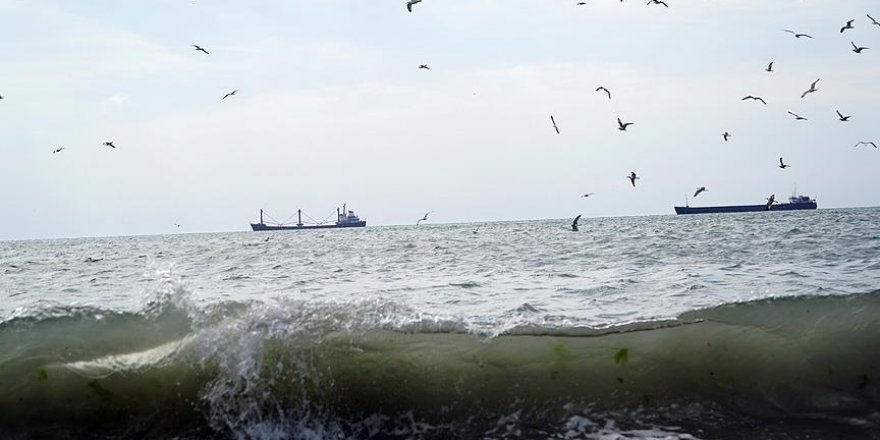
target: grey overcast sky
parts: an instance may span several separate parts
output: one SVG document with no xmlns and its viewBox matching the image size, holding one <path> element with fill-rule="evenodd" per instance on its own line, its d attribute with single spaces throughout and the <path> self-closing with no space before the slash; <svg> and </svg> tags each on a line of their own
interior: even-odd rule
<svg viewBox="0 0 880 440">
<path fill-rule="evenodd" d="M 634 0 L 588 0 L 581 7 L 573 0 L 424 0 L 407 13 L 404 0 L 0 0 L 0 239 L 13 239 L 247 230 L 261 208 L 280 221 L 302 210 L 321 221 L 344 201 L 372 225 L 411 224 L 431 209 L 433 223 L 530 219 L 668 214 L 700 185 L 708 188 L 690 205 L 759 203 L 772 192 L 782 199 L 794 190 L 817 197 L 820 208 L 880 205 L 880 150 L 853 144 L 866 139 L 880 143 L 880 26 L 872 25 L 866 14 L 880 19 L 880 4 L 875 0 L 666 0 L 670 8 Z M 634 189 L 625 176 L 632 170 L 642 176 Z M 625 132 L 617 130 L 617 118 L 636 123 Z M 817 77 L 819 92 L 799 97 Z M 781 29 L 790 29 L 816 37 L 798 39 Z M 612 100 L 594 90 L 601 84 L 611 90 Z M 763 97 L 767 104 L 740 99 L 749 94 Z M 852 18 L 855 28 L 841 33 L 840 28 Z M 851 42 L 871 48 L 854 54 Z M 781 155 L 792 168 L 776 168 Z M 838 122 L 835 109 L 853 118 Z M 206 48 L 210 55 L 193 50 L 193 43 Z M 551 113 L 562 134 L 552 131 Z M 809 119 L 795 121 L 788 110 Z M 763 70 L 773 60 L 774 72 Z"/>
</svg>

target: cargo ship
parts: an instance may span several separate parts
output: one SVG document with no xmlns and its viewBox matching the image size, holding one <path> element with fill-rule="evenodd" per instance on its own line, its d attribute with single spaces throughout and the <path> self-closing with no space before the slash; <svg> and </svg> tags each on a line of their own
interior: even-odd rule
<svg viewBox="0 0 880 440">
<path fill-rule="evenodd" d="M 272 223 L 268 224 L 264 222 L 263 216 L 264 212 L 260 209 L 260 223 L 250 223 L 253 231 L 266 231 L 289 230 L 312 229 L 348 228 L 357 227 L 366 227 L 366 221 L 361 219 L 351 210 L 346 211 L 346 205 L 343 204 L 342 209 L 336 208 L 337 222 L 330 224 L 317 223 L 311 224 L 304 224 L 302 220 L 302 210 L 298 208 L 297 213 L 298 220 L 296 224 Z"/>
<path fill-rule="evenodd" d="M 749 205 L 714 206 L 706 207 L 674 206 L 675 213 L 680 215 L 685 214 L 727 213 L 774 211 L 807 210 L 813 210 L 817 209 L 817 203 L 815 199 L 804 195 L 792 195 L 789 199 L 789 203 L 775 203 L 775 196 L 771 195 L 767 202 L 763 204 Z"/>
</svg>

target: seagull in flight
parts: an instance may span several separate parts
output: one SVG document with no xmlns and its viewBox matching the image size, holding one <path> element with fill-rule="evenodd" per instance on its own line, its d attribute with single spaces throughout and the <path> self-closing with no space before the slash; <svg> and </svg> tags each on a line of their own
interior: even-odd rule
<svg viewBox="0 0 880 440">
<path fill-rule="evenodd" d="M 203 48 L 197 45 L 191 45 L 193 46 L 195 51 L 200 51 L 206 53 L 204 54 L 209 54 L 209 52 Z"/>
<path fill-rule="evenodd" d="M 801 98 L 804 98 L 807 94 L 812 93 L 817 91 L 819 90 L 815 87 L 820 79 L 816 79 L 811 85 L 810 88 L 802 93 Z"/>
<path fill-rule="evenodd" d="M 106 141 L 108 142 L 104 142 L 103 145 L 108 146 L 115 149 L 116 147 L 113 143 L 112 141 Z"/>
<path fill-rule="evenodd" d="M 774 62 L 772 60 L 767 67 L 767 68 L 763 69 L 767 72 L 773 72 L 773 70 L 772 70 Z"/>
<path fill-rule="evenodd" d="M 553 127 L 558 135 L 560 132 L 555 121 L 554 117 L 551 114 L 550 117 Z"/>
<path fill-rule="evenodd" d="M 880 26 L 880 22 L 876 21 L 874 18 L 867 14 L 865 15 L 871 20 L 873 25 L 875 25 Z"/>
<path fill-rule="evenodd" d="M 787 112 L 787 113 L 795 117 L 796 120 L 809 120 L 806 118 L 801 116 L 794 113 L 790 111 Z"/>
<path fill-rule="evenodd" d="M 179 224 L 174 223 L 174 227 L 175 226 L 179 228 L 182 226 Z"/>
<path fill-rule="evenodd" d="M 426 64 L 422 64 L 417 68 L 421 69 L 430 70 L 430 67 Z"/>
<path fill-rule="evenodd" d="M 803 33 L 797 33 L 794 31 L 787 29 L 783 29 L 785 32 L 793 34 L 796 38 L 806 37 L 812 39 L 815 38 L 810 35 Z"/>
<path fill-rule="evenodd" d="M 626 131 L 627 127 L 634 124 L 634 122 L 631 122 L 623 123 L 620 118 L 617 118 L 618 125 L 619 125 L 618 129 L 621 131 Z"/>
<path fill-rule="evenodd" d="M 572 232 L 573 231 L 578 231 L 578 222 L 581 217 L 581 216 L 579 213 L 574 219 L 571 225 Z"/>
<path fill-rule="evenodd" d="M 732 136 L 729 132 L 724 132 L 722 135 L 723 138 L 725 142 L 727 142 L 729 137 Z"/>
<path fill-rule="evenodd" d="M 600 87 L 596 88 L 596 91 L 604 91 L 607 95 L 610 100 L 611 98 L 611 94 L 609 90 L 603 86 L 598 86 Z"/>
<path fill-rule="evenodd" d="M 693 197 L 696 197 L 701 193 L 705 191 L 707 191 L 705 186 L 701 186 L 696 189 L 696 192 L 695 192 Z"/>
<path fill-rule="evenodd" d="M 412 6 L 422 1 L 423 0 L 408 0 L 406 4 L 407 10 L 410 12 L 412 12 Z"/>
<path fill-rule="evenodd" d="M 767 198 L 767 202 L 765 206 L 766 210 L 770 210 L 771 207 L 774 202 L 775 204 L 775 194 L 771 194 L 771 196 Z"/>
<path fill-rule="evenodd" d="M 783 163 L 783 159 L 781 156 L 779 159 L 780 164 L 778 166 L 779 168 L 784 169 L 788 167 L 790 167 L 791 166 Z"/>
<path fill-rule="evenodd" d="M 635 181 L 638 179 L 639 179 L 634 171 L 631 171 L 630 175 L 626 177 L 631 181 L 632 186 L 635 187 L 636 185 Z"/>
<path fill-rule="evenodd" d="M 849 20 L 845 23 L 847 24 L 840 29 L 840 33 L 843 33 L 845 30 L 852 29 L 854 28 L 852 24 L 853 24 L 854 20 Z"/>
<path fill-rule="evenodd" d="M 660 0 L 649 0 L 647 4 L 648 5 L 655 4 L 659 4 L 664 6 L 668 8 L 668 6 L 664 1 Z"/>
<path fill-rule="evenodd" d="M 222 99 L 226 99 L 227 97 L 235 95 L 239 90 L 238 91 L 237 89 L 225 94 Z"/>
<path fill-rule="evenodd" d="M 64 147 L 60 147 L 58 148 L 53 150 L 52 153 L 53 154 L 59 153 L 60 152 L 65 149 Z"/>
<path fill-rule="evenodd" d="M 864 50 L 869 49 L 868 47 L 864 47 L 856 46 L 854 42 L 851 41 L 851 43 L 853 47 L 852 51 L 859 54 Z"/>
<path fill-rule="evenodd" d="M 854 147 L 858 147 L 860 145 L 870 145 L 874 147 L 874 148 L 878 148 L 877 144 L 875 142 L 871 141 L 861 141 L 854 145 Z"/>
<path fill-rule="evenodd" d="M 594 194 L 594 193 L 590 192 L 592 193 L 586 193 L 581 196 L 583 198 L 587 198 Z"/>
<path fill-rule="evenodd" d="M 845 115 L 841 114 L 839 110 L 836 110 L 836 112 L 838 116 L 840 121 L 844 122 L 848 121 L 851 116 L 852 115 L 848 115 L 844 116 Z"/>
<path fill-rule="evenodd" d="M 425 213 L 423 217 L 417 221 L 416 225 L 418 226 L 422 221 L 426 221 L 430 213 L 434 212 L 435 211 L 430 211 L 426 213 Z"/>
<path fill-rule="evenodd" d="M 763 98 L 750 95 L 741 99 L 742 101 L 749 100 L 756 100 L 761 102 L 765 105 L 766 105 L 766 101 Z"/>
</svg>

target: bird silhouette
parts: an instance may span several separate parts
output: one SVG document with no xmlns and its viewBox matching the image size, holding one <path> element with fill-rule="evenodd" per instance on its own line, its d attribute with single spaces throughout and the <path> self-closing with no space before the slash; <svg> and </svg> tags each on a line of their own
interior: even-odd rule
<svg viewBox="0 0 880 440">
<path fill-rule="evenodd" d="M 875 25 L 880 26 L 880 22 L 879 22 L 869 15 L 867 14 L 865 15 L 871 20 L 873 25 Z"/>
<path fill-rule="evenodd" d="M 806 118 L 801 116 L 794 113 L 790 111 L 787 112 L 787 113 L 795 117 L 796 120 L 809 120 Z"/>
<path fill-rule="evenodd" d="M 766 211 L 767 210 L 770 210 L 774 202 L 775 204 L 775 194 L 771 194 L 770 197 L 767 198 L 767 202 L 765 206 Z"/>
<path fill-rule="evenodd" d="M 729 138 L 729 137 L 733 136 L 730 133 L 726 132 L 725 131 L 722 135 L 723 138 L 725 142 L 727 142 Z"/>
<path fill-rule="evenodd" d="M 574 219 L 571 225 L 572 232 L 573 231 L 578 231 L 578 222 L 581 217 L 581 216 L 579 213 Z"/>
<path fill-rule="evenodd" d="M 631 171 L 630 175 L 626 177 L 631 181 L 632 186 L 635 187 L 636 185 L 635 181 L 639 178 L 634 171 Z"/>
<path fill-rule="evenodd" d="M 239 90 L 238 91 L 237 89 L 225 94 L 222 99 L 226 99 L 228 97 L 235 95 Z"/>
<path fill-rule="evenodd" d="M 557 134 L 560 134 L 560 132 L 555 121 L 554 117 L 551 115 L 550 114 L 551 123 Z"/>
<path fill-rule="evenodd" d="M 112 141 L 106 141 L 108 142 L 104 142 L 103 145 L 108 146 L 115 149 L 116 147 L 113 143 Z"/>
<path fill-rule="evenodd" d="M 592 193 L 586 193 L 581 196 L 583 198 L 587 198 L 594 194 L 594 193 L 590 192 Z"/>
<path fill-rule="evenodd" d="M 845 30 L 852 29 L 854 28 L 852 24 L 853 24 L 854 20 L 848 20 L 845 25 L 840 29 L 840 33 L 843 33 Z"/>
<path fill-rule="evenodd" d="M 611 94 L 609 90 L 603 86 L 600 86 L 596 88 L 596 91 L 604 91 L 607 95 L 609 100 L 610 98 L 611 100 Z"/>
<path fill-rule="evenodd" d="M 656 4 L 662 5 L 668 8 L 669 7 L 664 1 L 660 0 L 649 0 L 647 4 L 647 5 Z"/>
<path fill-rule="evenodd" d="M 619 124 L 618 130 L 622 131 L 626 131 L 627 127 L 634 124 L 634 122 L 631 122 L 623 123 L 620 118 L 617 118 L 618 126 Z"/>
<path fill-rule="evenodd" d="M 407 10 L 410 12 L 412 12 L 412 6 L 416 4 L 421 2 L 423 0 L 408 0 L 406 4 Z"/>
<path fill-rule="evenodd" d="M 847 115 L 845 116 L 842 114 L 841 114 L 839 110 L 836 110 L 836 112 L 839 118 L 839 120 L 844 122 L 848 121 L 851 117 L 851 115 Z"/>
<path fill-rule="evenodd" d="M 195 51 L 200 51 L 206 53 L 204 54 L 209 54 L 209 52 L 203 48 L 197 45 L 191 45 L 193 46 Z"/>
<path fill-rule="evenodd" d="M 870 49 L 867 47 L 862 47 L 855 45 L 855 43 L 851 41 L 851 43 L 853 47 L 852 51 L 858 54 L 859 54 L 864 50 Z"/>
<path fill-rule="evenodd" d="M 789 33 L 793 34 L 796 38 L 800 38 L 804 37 L 812 39 L 814 38 L 810 35 L 803 33 L 798 33 L 794 31 L 787 29 L 783 29 L 783 31 Z"/>
<path fill-rule="evenodd" d="M 773 72 L 773 70 L 772 70 L 774 62 L 772 61 L 771 61 L 768 66 L 764 70 L 768 72 Z"/>
<path fill-rule="evenodd" d="M 820 79 L 817 79 L 811 84 L 810 88 L 802 93 L 801 98 L 803 98 L 808 94 L 818 91 L 816 87 L 817 84 Z"/>
<path fill-rule="evenodd" d="M 696 189 L 696 192 L 695 192 L 693 197 L 696 197 L 701 193 L 708 190 L 704 187 L 706 186 L 701 186 Z"/>
<path fill-rule="evenodd" d="M 430 67 L 426 64 L 422 64 L 417 68 L 421 69 L 430 70 Z"/>
<path fill-rule="evenodd" d="M 779 162 L 780 164 L 778 166 L 779 168 L 784 169 L 789 167 L 791 166 L 783 163 L 783 158 L 781 157 L 779 158 Z"/>
<path fill-rule="evenodd" d="M 763 98 L 750 95 L 741 99 L 742 101 L 749 100 L 755 100 L 759 101 L 765 105 L 766 105 L 766 101 Z"/>
<path fill-rule="evenodd" d="M 422 221 L 426 221 L 428 219 L 428 215 L 435 211 L 430 211 L 426 213 L 425 213 L 423 217 L 417 221 L 416 225 L 418 226 Z"/>
<path fill-rule="evenodd" d="M 58 148 L 53 150 L 52 153 L 53 154 L 59 153 L 60 152 L 65 149 L 64 147 L 60 147 Z"/>
<path fill-rule="evenodd" d="M 870 145 L 874 147 L 874 148 L 878 148 L 877 144 L 875 142 L 871 141 L 860 141 L 854 145 L 854 147 L 858 147 L 860 145 Z"/>
</svg>

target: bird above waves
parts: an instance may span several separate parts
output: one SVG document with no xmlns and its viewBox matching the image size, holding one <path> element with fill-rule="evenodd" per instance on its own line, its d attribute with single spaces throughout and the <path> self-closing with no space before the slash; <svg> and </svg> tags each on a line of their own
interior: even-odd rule
<svg viewBox="0 0 880 440">
<path fill-rule="evenodd" d="M 724 132 L 722 135 L 723 138 L 725 142 L 727 142 L 729 137 L 733 136 L 728 132 Z"/>
<path fill-rule="evenodd" d="M 607 95 L 609 100 L 610 98 L 611 100 L 611 94 L 609 90 L 603 86 L 600 86 L 596 88 L 596 91 L 604 91 Z"/>
<path fill-rule="evenodd" d="M 647 4 L 647 5 L 656 4 L 662 5 L 668 8 L 669 7 L 664 1 L 660 0 L 649 0 Z"/>
<path fill-rule="evenodd" d="M 820 79 L 817 79 L 811 84 L 810 88 L 802 93 L 801 98 L 803 98 L 808 94 L 818 91 L 816 87 L 817 84 Z"/>
<path fill-rule="evenodd" d="M 52 154 L 55 154 L 60 152 L 66 148 L 62 147 L 59 147 L 59 148 L 52 150 Z"/>
<path fill-rule="evenodd" d="M 880 26 L 880 22 L 876 21 L 874 18 L 867 14 L 865 15 L 871 20 L 873 25 L 875 25 Z"/>
<path fill-rule="evenodd" d="M 771 206 L 775 203 L 775 194 L 771 194 L 767 199 L 767 203 L 765 204 L 765 208 L 766 210 L 770 210 Z"/>
<path fill-rule="evenodd" d="M 874 148 L 878 148 L 877 144 L 875 142 L 871 141 L 860 141 L 854 145 L 854 147 L 858 147 L 860 145 L 870 145 L 874 147 Z"/>
<path fill-rule="evenodd" d="M 174 223 L 174 227 L 175 226 L 179 228 L 181 227 L 181 225 L 176 223 Z"/>
<path fill-rule="evenodd" d="M 412 6 L 416 4 L 421 2 L 423 0 L 408 0 L 406 4 L 407 10 L 410 12 L 412 12 Z"/>
<path fill-rule="evenodd" d="M 766 101 L 763 98 L 750 95 L 741 99 L 742 101 L 749 100 L 755 100 L 759 101 L 765 105 L 766 105 Z"/>
<path fill-rule="evenodd" d="M 572 232 L 573 231 L 578 231 L 578 222 L 581 217 L 581 216 L 579 213 L 574 219 L 571 225 Z"/>
<path fill-rule="evenodd" d="M 840 121 L 844 122 L 848 121 L 851 117 L 851 115 L 845 115 L 841 114 L 839 110 L 836 110 L 836 112 L 838 116 Z"/>
<path fill-rule="evenodd" d="M 843 33 L 845 30 L 852 29 L 854 28 L 852 24 L 853 24 L 854 20 L 848 20 L 845 25 L 840 29 L 840 33 Z"/>
<path fill-rule="evenodd" d="M 767 67 L 767 68 L 763 69 L 767 72 L 773 72 L 773 70 L 772 70 L 774 62 L 772 60 Z"/>
<path fill-rule="evenodd" d="M 793 34 L 796 38 L 806 37 L 812 39 L 815 38 L 808 34 L 802 33 L 798 33 L 794 31 L 787 29 L 783 29 L 783 31 L 789 33 Z"/>
<path fill-rule="evenodd" d="M 209 52 L 203 48 L 197 45 L 191 45 L 193 46 L 195 51 L 200 51 L 206 53 L 204 54 L 209 54 Z"/>
<path fill-rule="evenodd" d="M 554 117 L 551 115 L 550 114 L 551 123 L 557 134 L 560 134 L 560 132 L 555 121 Z"/>
<path fill-rule="evenodd" d="M 806 118 L 801 116 L 794 113 L 790 111 L 787 112 L 787 113 L 795 117 L 796 120 L 809 120 Z"/>
<path fill-rule="evenodd" d="M 862 47 L 855 45 L 855 43 L 851 41 L 851 43 L 853 47 L 852 51 L 858 54 L 859 54 L 864 50 L 870 49 L 867 47 Z"/>
<path fill-rule="evenodd" d="M 428 219 L 428 215 L 435 211 L 430 211 L 426 213 L 425 213 L 423 217 L 417 221 L 416 225 L 418 226 L 422 221 L 426 221 Z"/>
<path fill-rule="evenodd" d="M 227 97 L 235 95 L 239 90 L 238 91 L 237 89 L 225 94 L 222 99 L 226 99 Z"/>
<path fill-rule="evenodd" d="M 695 192 L 693 197 L 697 197 L 700 193 L 707 191 L 706 187 L 705 186 L 701 186 L 696 189 L 696 192 Z"/>
<path fill-rule="evenodd" d="M 430 67 L 426 64 L 422 64 L 417 68 L 421 69 L 430 70 Z"/>
<path fill-rule="evenodd" d="M 627 177 L 631 182 L 632 186 L 635 187 L 636 185 L 635 181 L 639 178 L 634 171 L 631 171 L 630 175 L 627 176 Z"/>
<path fill-rule="evenodd" d="M 622 122 L 620 118 L 617 118 L 618 126 L 619 124 L 618 130 L 622 131 L 626 131 L 627 127 L 634 124 L 634 122 L 625 122 L 627 123 Z"/>
<path fill-rule="evenodd" d="M 781 163 L 777 166 L 781 169 L 784 169 L 789 167 L 791 166 L 783 163 L 783 159 L 781 156 L 779 159 L 779 163 Z"/>
<path fill-rule="evenodd" d="M 115 149 L 116 147 L 113 143 L 112 141 L 106 141 L 108 142 L 104 142 L 103 145 L 108 146 Z"/>
</svg>

